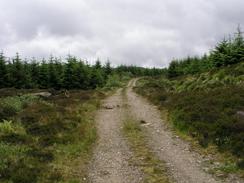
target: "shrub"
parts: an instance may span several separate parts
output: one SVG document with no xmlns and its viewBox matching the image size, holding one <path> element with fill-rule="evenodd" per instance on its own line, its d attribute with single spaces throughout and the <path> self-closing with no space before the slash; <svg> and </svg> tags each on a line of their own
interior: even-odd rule
<svg viewBox="0 0 244 183">
<path fill-rule="evenodd" d="M 31 141 L 31 140 L 26 134 L 26 132 L 23 126 L 20 125 L 22 124 L 16 123 L 11 122 L 13 121 L 8 121 L 4 120 L 1 124 L 0 122 L 0 140 L 3 142 L 10 144 L 25 144 Z"/>
<path fill-rule="evenodd" d="M 4 178 L 5 179 L 6 177 L 7 181 L 10 175 L 8 174 L 10 173 L 9 170 L 10 164 L 18 161 L 18 159 L 25 157 L 25 152 L 29 151 L 28 150 L 28 148 L 21 146 L 13 145 L 9 145 L 5 143 L 1 142 L 0 145 L 0 172 L 1 178 L 0 180 Z"/>
<path fill-rule="evenodd" d="M 36 183 L 42 171 L 41 168 L 46 168 L 44 167 L 40 167 L 40 165 L 31 159 L 27 158 L 22 158 L 24 159 L 20 159 L 16 162 L 12 163 L 10 163 L 9 171 L 8 173 L 10 177 L 11 175 L 10 181 L 11 179 L 13 183 Z"/>
<path fill-rule="evenodd" d="M 174 94 L 172 97 L 172 102 L 168 106 L 174 118 L 173 118 L 175 123 L 181 126 L 183 125 L 191 133 L 197 133 L 200 138 L 201 143 L 205 140 L 204 145 L 206 141 L 210 141 L 217 144 L 221 149 L 225 149 L 233 152 L 235 155 L 240 156 L 244 155 L 244 149 L 241 147 L 244 147 L 242 131 L 240 129 L 244 128 L 243 124 L 240 123 L 238 124 L 235 115 L 236 111 L 240 110 L 244 105 L 244 87 L 233 86 L 231 87 L 223 87 L 208 91 L 196 91 L 187 92 L 179 94 Z M 174 111 L 182 111 L 181 113 L 177 112 L 176 114 Z M 239 127 L 236 128 L 237 123 Z"/>
<path fill-rule="evenodd" d="M 120 87 L 122 84 L 120 80 L 120 79 L 119 75 L 115 74 L 111 75 L 109 75 L 106 83 L 105 87 L 111 88 Z"/>
<path fill-rule="evenodd" d="M 0 120 L 2 119 L 6 119 L 14 115 L 18 112 L 20 111 L 28 105 L 32 103 L 38 99 L 38 97 L 29 95 L 24 95 L 22 96 L 8 97 L 1 99 L 0 100 Z"/>
<path fill-rule="evenodd" d="M 25 130 L 20 124 L 16 123 L 15 124 L 11 121 L 3 120 L 4 121 L 0 123 L 0 134 L 8 134 L 15 133 L 24 134 L 25 132 Z"/>
<path fill-rule="evenodd" d="M 6 100 L 6 101 L 15 100 L 19 102 L 18 108 L 16 108 L 14 116 L 11 116 L 11 120 L 0 120 L 0 182 L 3 181 L 32 183 L 39 182 L 57 182 L 64 179 L 68 181 L 74 178 L 72 170 L 79 168 L 76 159 L 82 157 L 82 162 L 86 163 L 92 146 L 96 138 L 95 128 L 91 111 L 95 110 L 99 103 L 98 99 L 105 97 L 101 93 L 93 91 L 71 91 L 68 98 L 61 93 L 51 97 L 45 101 L 27 96 L 21 97 L 2 98 L 1 101 Z M 75 175 L 75 178 L 85 177 L 84 174 L 80 175 Z"/>
</svg>

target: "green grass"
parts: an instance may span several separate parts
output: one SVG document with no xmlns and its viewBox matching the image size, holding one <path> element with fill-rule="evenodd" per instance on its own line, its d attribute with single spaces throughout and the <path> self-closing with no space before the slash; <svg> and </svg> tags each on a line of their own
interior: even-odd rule
<svg viewBox="0 0 244 183">
<path fill-rule="evenodd" d="M 166 170 L 164 162 L 161 161 L 154 156 L 154 155 L 147 146 L 143 132 L 138 122 L 132 120 L 128 118 L 125 122 L 123 130 L 125 135 L 127 138 L 132 149 L 134 153 L 134 155 L 132 159 L 131 160 L 132 164 L 133 164 L 139 167 L 144 174 L 144 181 L 142 182 L 149 183 L 169 183 L 169 177 L 167 174 L 167 170 Z"/>
<path fill-rule="evenodd" d="M 62 93 L 53 96 L 46 100 L 33 97 L 28 95 L 20 96 L 2 97 L 0 101 L 3 111 L 0 120 L 0 182 L 22 183 L 79 182 L 86 177 L 86 165 L 88 162 L 91 154 L 92 148 L 97 136 L 94 121 L 94 113 L 99 106 L 100 101 L 105 95 L 98 91 L 70 91 L 69 99 Z M 11 111 L 6 114 L 6 110 Z"/>
</svg>

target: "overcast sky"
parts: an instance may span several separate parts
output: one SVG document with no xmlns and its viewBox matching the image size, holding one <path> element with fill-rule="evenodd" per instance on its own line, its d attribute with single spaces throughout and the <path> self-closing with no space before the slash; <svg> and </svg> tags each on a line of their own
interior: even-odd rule
<svg viewBox="0 0 244 183">
<path fill-rule="evenodd" d="M 244 0 L 132 0 L 0 0 L 0 20 L 1 24 L 0 33 L 0 49 L 8 56 L 14 56 L 17 51 L 21 56 L 29 58 L 33 56 L 39 58 L 48 57 L 52 54 L 59 57 L 64 57 L 68 54 L 75 55 L 87 60 L 92 61 L 99 57 L 102 60 L 110 59 L 113 64 L 135 64 L 141 66 L 151 66 L 162 67 L 167 66 L 171 59 L 183 57 L 190 55 L 201 55 L 213 47 L 217 41 L 235 31 L 238 24 L 244 25 Z"/>
</svg>

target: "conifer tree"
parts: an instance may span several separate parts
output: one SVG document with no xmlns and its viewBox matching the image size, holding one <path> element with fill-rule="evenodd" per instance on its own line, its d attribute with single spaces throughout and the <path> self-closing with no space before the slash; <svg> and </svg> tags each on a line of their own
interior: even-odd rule
<svg viewBox="0 0 244 183">
<path fill-rule="evenodd" d="M 39 65 L 36 60 L 35 58 L 32 58 L 31 62 L 29 68 L 30 66 L 30 73 L 32 81 L 33 87 L 35 88 L 39 87 L 38 83 L 39 77 Z"/>
<path fill-rule="evenodd" d="M 103 86 L 105 82 L 104 81 L 104 80 L 101 70 L 94 68 L 93 67 L 91 74 L 90 81 L 90 85 L 94 90 L 94 88 Z"/>
<path fill-rule="evenodd" d="M 30 66 L 29 62 L 28 64 L 26 59 L 23 65 L 24 79 L 23 83 L 24 82 L 23 86 L 22 87 L 22 88 L 26 88 L 29 89 L 34 87 L 34 85 L 32 81 L 32 79 Z"/>
<path fill-rule="evenodd" d="M 58 77 L 57 78 L 57 84 L 58 84 L 57 88 L 62 88 L 63 84 L 63 78 L 64 70 L 63 66 L 64 67 L 61 61 L 62 60 L 60 60 L 56 58 L 54 62 L 55 69 Z"/>
<path fill-rule="evenodd" d="M 48 87 L 49 83 L 49 79 L 48 72 L 49 74 L 48 69 L 48 65 L 44 59 L 43 59 L 41 64 L 39 68 L 39 72 L 38 83 L 39 87 L 45 89 L 43 88 L 48 88 L 49 86 Z"/>
<path fill-rule="evenodd" d="M 244 39 L 242 35 L 244 33 L 241 30 L 240 26 L 238 26 L 236 35 L 235 35 L 232 46 L 232 55 L 231 64 L 237 63 L 243 61 L 244 61 Z"/>
<path fill-rule="evenodd" d="M 24 88 L 26 84 L 26 76 L 23 65 L 20 58 L 18 53 L 16 53 L 16 57 L 13 59 L 11 73 L 11 77 L 12 85 L 17 88 Z"/>
<path fill-rule="evenodd" d="M 52 88 L 59 89 L 61 86 L 61 79 L 59 74 L 58 74 L 56 66 L 58 66 L 54 63 L 58 61 L 54 61 L 53 55 L 52 57 L 51 55 L 48 65 L 48 86 Z"/>
<path fill-rule="evenodd" d="M 77 75 L 79 82 L 79 88 L 84 89 L 88 89 L 89 87 L 89 79 L 90 81 L 89 75 L 90 75 L 88 66 L 84 64 L 84 62 L 83 61 L 79 61 L 77 67 Z"/>
<path fill-rule="evenodd" d="M 78 74 L 77 69 L 78 68 L 77 65 L 77 59 L 74 57 L 70 56 L 69 55 L 67 59 L 68 63 L 65 65 L 64 78 L 64 87 L 68 89 L 78 88 L 79 84 L 79 79 L 77 75 Z"/>
<path fill-rule="evenodd" d="M 105 76 L 104 76 L 105 74 L 100 61 L 98 58 L 94 66 L 91 71 L 90 82 L 91 87 L 94 88 L 103 86 L 105 83 Z"/>
<path fill-rule="evenodd" d="M 101 63 L 99 59 L 97 59 L 97 60 L 94 67 L 96 68 L 94 69 L 101 69 L 102 67 Z"/>
<path fill-rule="evenodd" d="M 175 77 L 179 75 L 178 71 L 177 73 L 178 66 L 178 62 L 175 60 L 171 62 L 168 69 L 168 76 L 171 77 Z"/>
<path fill-rule="evenodd" d="M 3 88 L 7 86 L 7 81 L 8 83 L 7 78 L 7 69 L 5 59 L 3 53 L 0 53 L 0 88 Z"/>
<path fill-rule="evenodd" d="M 230 46 L 227 40 L 225 39 L 219 43 L 212 52 L 210 56 L 210 58 L 214 67 L 220 67 L 226 65 L 230 64 L 229 63 L 230 58 L 231 60 L 230 55 Z"/>
<path fill-rule="evenodd" d="M 112 70 L 110 61 L 108 59 L 107 62 L 105 64 L 105 72 L 106 76 L 111 75 L 112 74 Z"/>
</svg>

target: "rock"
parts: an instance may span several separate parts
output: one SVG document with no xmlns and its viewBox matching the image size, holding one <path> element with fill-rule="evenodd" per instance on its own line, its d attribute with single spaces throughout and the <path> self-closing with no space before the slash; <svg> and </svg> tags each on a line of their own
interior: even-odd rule
<svg viewBox="0 0 244 183">
<path fill-rule="evenodd" d="M 236 115 L 239 122 L 244 122 L 244 111 L 237 111 Z"/>
<path fill-rule="evenodd" d="M 114 109 L 114 106 L 110 105 L 106 105 L 102 107 L 104 107 L 104 108 L 109 110 Z"/>
<path fill-rule="evenodd" d="M 140 123 L 142 126 L 148 126 L 152 124 L 150 123 L 149 123 L 143 120 L 141 120 Z"/>
<path fill-rule="evenodd" d="M 100 174 L 104 176 L 111 174 L 107 171 L 105 170 L 101 171 L 100 170 Z"/>
<path fill-rule="evenodd" d="M 214 165 L 217 167 L 221 166 L 220 165 L 220 163 L 218 162 L 214 162 Z"/>
<path fill-rule="evenodd" d="M 64 93 L 66 98 L 69 98 L 70 97 L 68 89 L 67 91 L 66 89 Z"/>
<path fill-rule="evenodd" d="M 52 94 L 49 92 L 41 92 L 37 93 L 33 93 L 29 95 L 36 96 L 46 98 L 50 97 Z"/>
<path fill-rule="evenodd" d="M 210 170 L 210 168 L 206 167 L 202 169 L 206 172 L 209 172 Z"/>
<path fill-rule="evenodd" d="M 141 120 L 140 123 L 143 124 L 147 124 L 147 122 L 143 120 Z"/>
<path fill-rule="evenodd" d="M 217 171 L 216 173 L 216 177 L 222 178 L 226 178 L 228 176 L 226 174 L 220 171 Z"/>
<path fill-rule="evenodd" d="M 148 126 L 152 124 L 149 123 L 145 123 L 147 124 L 142 124 L 142 126 Z"/>
<path fill-rule="evenodd" d="M 197 160 L 197 163 L 199 164 L 203 163 L 199 160 Z"/>
</svg>

